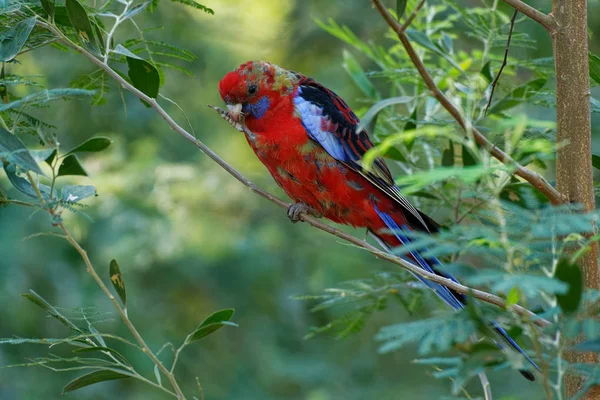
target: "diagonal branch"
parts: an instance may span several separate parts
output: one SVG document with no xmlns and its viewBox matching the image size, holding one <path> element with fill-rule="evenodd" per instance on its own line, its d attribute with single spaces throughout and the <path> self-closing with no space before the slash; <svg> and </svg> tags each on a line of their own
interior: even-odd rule
<svg viewBox="0 0 600 400">
<path fill-rule="evenodd" d="M 532 7 L 520 0 L 501 0 L 504 2 L 533 20 L 539 23 L 552 35 L 554 35 L 558 29 L 558 25 L 553 15 L 551 14 L 546 14 Z"/>
<path fill-rule="evenodd" d="M 476 128 L 468 124 L 458 109 L 443 93 L 437 86 L 429 72 L 427 70 L 423 62 L 414 49 L 408 37 L 400 25 L 383 5 L 380 0 L 372 0 L 379 12 L 389 25 L 397 34 L 409 57 L 432 94 L 464 130 L 471 132 L 476 142 L 493 156 L 507 166 L 514 168 L 514 174 L 521 177 L 541 192 L 549 199 L 552 204 L 561 204 L 566 202 L 566 198 L 538 173 L 525 167 L 520 164 L 509 155 L 494 145 Z"/>
<path fill-rule="evenodd" d="M 235 169 L 203 143 L 198 140 L 173 120 L 165 110 L 159 105 L 155 99 L 148 96 L 136 88 L 121 76 L 107 64 L 65 36 L 58 28 L 45 22 L 37 20 L 37 24 L 55 34 L 64 44 L 80 53 L 91 61 L 113 78 L 119 85 L 140 99 L 147 103 L 166 121 L 170 128 L 174 130 L 192 143 L 236 179 L 244 185 L 251 191 L 281 207 L 287 210 L 291 205 L 257 186 Z M 369 252 L 377 257 L 395 264 L 413 273 L 432 281 L 446 286 L 456 292 L 472 296 L 483 301 L 505 308 L 507 304 L 505 300 L 498 296 L 462 285 L 443 277 L 426 271 L 409 262 L 391 254 L 382 251 L 370 244 L 306 214 L 302 213 L 299 218 L 312 226 L 330 234 L 345 240 Z M 547 327 L 551 323 L 523 307 L 511 304 L 510 309 L 519 315 L 530 319 L 540 327 Z M 227 116 L 225 111 L 217 109 L 222 117 Z"/>
</svg>

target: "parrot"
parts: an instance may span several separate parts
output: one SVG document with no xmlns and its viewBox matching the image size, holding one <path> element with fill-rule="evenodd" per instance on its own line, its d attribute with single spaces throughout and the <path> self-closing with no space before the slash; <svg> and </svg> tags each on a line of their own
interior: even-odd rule
<svg viewBox="0 0 600 400">
<path fill-rule="evenodd" d="M 276 182 L 295 203 L 286 212 L 293 223 L 299 221 L 302 213 L 325 218 L 337 223 L 365 229 L 387 250 L 410 243 L 410 232 L 437 233 L 441 227 L 434 220 L 413 206 L 399 190 L 385 161 L 381 156 L 376 156 L 368 170 L 361 159 L 374 145 L 365 129 L 359 129 L 359 119 L 346 102 L 331 90 L 309 77 L 264 61 L 248 61 L 225 75 L 219 83 L 219 93 L 227 108 L 227 118 L 239 128 L 244 123 L 247 142 Z M 415 274 L 417 278 L 453 309 L 457 311 L 466 307 L 466 296 Z M 458 282 L 452 275 L 440 271 L 441 262 L 433 256 L 422 256 L 417 250 L 410 250 L 405 256 L 424 270 Z M 521 354 L 536 370 L 540 369 L 498 323 L 493 322 L 492 327 L 508 346 Z M 536 380 L 534 374 L 526 369 L 520 369 L 521 374 L 530 381 Z"/>
</svg>

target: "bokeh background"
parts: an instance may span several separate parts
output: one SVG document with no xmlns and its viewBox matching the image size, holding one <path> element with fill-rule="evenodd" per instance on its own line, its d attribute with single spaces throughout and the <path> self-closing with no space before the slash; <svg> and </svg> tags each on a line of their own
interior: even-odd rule
<svg viewBox="0 0 600 400">
<path fill-rule="evenodd" d="M 373 335 L 382 325 L 412 319 L 395 303 L 373 317 L 362 332 L 341 341 L 326 333 L 311 340 L 302 340 L 311 327 L 327 324 L 335 311 L 310 313 L 314 303 L 292 299 L 292 295 L 317 294 L 344 281 L 371 277 L 373 273 L 395 268 L 308 226 L 289 222 L 283 210 L 251 193 L 168 127 L 157 115 L 127 93 L 123 105 L 119 91 L 113 86 L 106 105 L 94 108 L 86 101 L 65 102 L 43 114 L 55 126 L 63 149 L 73 146 L 94 135 L 108 135 L 114 142 L 107 152 L 82 158 L 91 177 L 72 179 L 75 183 L 96 185 L 99 196 L 89 202 L 88 217 L 67 215 L 66 220 L 106 280 L 110 259 L 118 259 L 126 280 L 130 316 L 154 350 L 170 341 L 177 344 L 213 310 L 235 307 L 237 328 L 226 328 L 187 349 L 177 371 L 187 393 L 195 393 L 194 377 L 199 377 L 206 399 L 432 399 L 448 395 L 451 382 L 430 378 L 431 368 L 411 364 L 417 349 L 379 356 Z M 221 103 L 216 86 L 220 78 L 241 63 L 253 59 L 267 60 L 317 78 L 358 108 L 361 104 L 359 92 L 342 68 L 342 51 L 348 47 L 319 28 L 314 19 L 332 19 L 349 27 L 362 38 L 389 45 L 385 25 L 367 0 L 203 0 L 215 12 L 215 16 L 162 0 L 158 12 L 143 15 L 138 21 L 143 27 L 162 26 L 146 35 L 193 51 L 199 58 L 189 66 L 195 77 L 167 69 L 167 82 L 161 91 L 184 109 L 197 136 L 258 185 L 283 197 L 240 135 L 205 106 Z M 48 217 L 13 206 L 0 209 L 0 337 L 65 337 L 67 330 L 19 295 L 33 289 L 56 305 L 68 309 L 89 307 L 88 312 L 109 312 L 97 328 L 128 337 L 128 333 L 88 274 L 78 254 L 63 240 L 47 236 L 24 239 L 33 233 L 51 231 Z M 56 373 L 40 367 L 0 369 L 0 399 L 160 399 L 163 394 L 134 381 L 107 382 L 61 396 L 61 387 L 79 373 Z M 64 87 L 77 76 L 93 70 L 89 62 L 76 55 L 49 48 L 25 54 L 12 72 L 39 77 L 49 88 Z M 542 399 L 541 386 L 524 381 L 516 372 L 506 371 L 489 374 L 496 399 Z M 21 363 L 49 352 L 44 346 L 0 346 L 0 366 Z M 518 25 L 539 41 L 531 56 L 552 56 L 550 41 L 543 30 L 531 22 Z M 591 50 L 600 53 L 600 2 L 590 2 Z M 153 377 L 151 364 L 140 354 L 128 353 L 141 370 Z M 173 116 L 187 127 L 181 112 L 166 104 Z M 422 313 L 427 316 L 438 304 L 426 301 Z M 471 395 L 481 395 L 477 381 L 468 385 Z M 535 117 L 553 120 L 551 109 Z M 538 7 L 549 12 L 548 2 L 537 2 Z M 127 26 L 116 37 L 130 37 Z M 358 55 L 365 69 L 374 67 Z"/>
</svg>

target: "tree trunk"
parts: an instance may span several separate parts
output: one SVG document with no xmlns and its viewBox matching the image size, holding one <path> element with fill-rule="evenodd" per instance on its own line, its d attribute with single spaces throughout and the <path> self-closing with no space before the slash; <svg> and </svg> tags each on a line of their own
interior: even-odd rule
<svg viewBox="0 0 600 400">
<path fill-rule="evenodd" d="M 590 90 L 588 55 L 587 10 L 587 0 L 553 0 L 553 14 L 558 25 L 557 31 L 553 36 L 556 75 L 557 115 L 557 143 L 569 143 L 557 151 L 557 189 L 568 197 L 571 202 L 583 204 L 586 211 L 593 211 L 595 207 L 591 159 L 591 135 Z M 598 289 L 600 285 L 600 276 L 598 268 L 598 245 L 594 244 L 591 251 L 579 260 L 584 277 L 586 287 Z M 598 357 L 593 353 L 575 353 L 568 355 L 571 362 L 598 363 Z M 571 396 L 581 388 L 582 380 L 568 376 L 565 381 L 566 394 Z M 600 387 L 597 386 L 586 395 L 587 399 L 600 398 Z"/>
</svg>

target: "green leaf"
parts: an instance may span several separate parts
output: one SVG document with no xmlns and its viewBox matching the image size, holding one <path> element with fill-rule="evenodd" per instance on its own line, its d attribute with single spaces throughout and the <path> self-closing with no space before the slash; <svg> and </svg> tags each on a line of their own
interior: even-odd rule
<svg viewBox="0 0 600 400">
<path fill-rule="evenodd" d="M 594 80 L 596 83 L 600 84 L 600 57 L 597 56 L 591 53 L 589 53 L 589 62 L 590 78 Z"/>
<path fill-rule="evenodd" d="M 547 80 L 546 78 L 539 78 L 526 83 L 526 84 L 516 88 L 512 92 L 492 106 L 489 111 L 491 113 L 498 113 L 512 108 L 522 103 L 528 99 L 536 95 L 540 89 L 544 86 Z"/>
<path fill-rule="evenodd" d="M 66 153 L 68 155 L 73 153 L 86 152 L 98 152 L 102 151 L 111 145 L 112 141 L 106 137 L 94 137 L 87 140 L 78 146 Z"/>
<path fill-rule="evenodd" d="M 519 301 L 521 297 L 521 292 L 519 288 L 520 287 L 514 286 L 509 292 L 506 299 L 506 308 L 508 309 L 513 305 L 518 304 Z"/>
<path fill-rule="evenodd" d="M 68 16 L 71 23 L 77 34 L 84 46 L 94 53 L 99 54 L 99 47 L 89 18 L 83 6 L 76 0 L 66 0 L 66 7 Z"/>
<path fill-rule="evenodd" d="M 114 349 L 102 346 L 96 346 L 94 347 L 87 347 L 79 348 L 72 351 L 75 353 L 85 353 L 102 352 L 106 352 L 110 353 L 120 360 L 122 362 L 126 364 L 128 364 L 127 360 L 126 359 L 122 354 L 115 350 Z"/>
<path fill-rule="evenodd" d="M 51 19 L 54 17 L 55 9 L 55 1 L 53 0 L 40 0 L 43 8 Z"/>
<path fill-rule="evenodd" d="M 38 198 L 37 194 L 35 190 L 28 180 L 21 177 L 17 174 L 17 167 L 13 164 L 8 163 L 4 163 L 4 170 L 12 186 L 21 192 L 28 196 L 36 199 Z M 47 198 L 49 197 L 50 189 L 47 185 L 38 184 L 38 187 L 42 195 L 42 197 Z"/>
<path fill-rule="evenodd" d="M 466 312 L 462 312 L 453 315 L 447 314 L 437 318 L 401 323 L 381 328 L 375 338 L 376 340 L 384 342 L 379 349 L 379 353 L 386 353 L 400 349 L 410 343 L 420 341 L 419 354 L 426 354 L 436 350 L 440 352 L 448 350 L 456 343 L 462 343 L 468 340 L 470 336 L 476 332 L 476 328 L 475 324 L 468 316 Z"/>
<path fill-rule="evenodd" d="M 584 352 L 600 352 L 600 339 L 593 339 L 595 340 L 591 340 L 585 341 L 576 345 L 572 348 L 572 350 Z"/>
<path fill-rule="evenodd" d="M 158 95 L 160 83 L 160 76 L 158 70 L 149 62 L 145 60 L 128 56 L 127 55 L 128 71 L 128 75 L 135 88 L 136 88 L 151 98 L 156 98 Z"/>
<path fill-rule="evenodd" d="M 600 169 L 600 156 L 592 154 L 592 164 L 594 168 Z"/>
<path fill-rule="evenodd" d="M 463 145 L 462 148 L 462 154 L 463 166 L 467 167 L 468 166 L 472 166 L 477 164 L 477 161 L 473 156 L 470 150 L 467 146 Z"/>
<path fill-rule="evenodd" d="M 117 261 L 114 259 L 110 261 L 109 271 L 110 279 L 112 284 L 119 296 L 122 302 L 124 307 L 126 308 L 126 300 L 127 302 L 125 283 Z"/>
<path fill-rule="evenodd" d="M 63 99 L 67 99 L 75 97 L 90 96 L 94 96 L 95 91 L 79 89 L 73 89 L 57 89 L 45 90 L 33 93 L 11 103 L 0 103 L 0 112 L 12 109 L 24 109 L 30 106 L 38 106 L 47 104 L 48 102 Z"/>
<path fill-rule="evenodd" d="M 406 9 L 407 4 L 407 0 L 397 0 L 396 3 L 396 9 L 397 19 L 400 20 L 404 14 Z"/>
<path fill-rule="evenodd" d="M 583 289 L 583 278 L 581 270 L 577 264 L 572 264 L 567 260 L 563 259 L 558 262 L 555 273 L 555 278 L 567 284 L 569 287 L 568 291 L 564 294 L 557 294 L 556 296 L 558 303 L 563 311 L 566 313 L 570 313 L 575 312 L 578 308 L 581 300 Z"/>
<path fill-rule="evenodd" d="M 359 63 L 353 55 L 348 51 L 344 49 L 343 52 L 343 66 L 346 71 L 354 81 L 361 90 L 367 97 L 375 99 L 379 97 L 377 91 L 372 83 L 366 75 Z"/>
<path fill-rule="evenodd" d="M 19 138 L 5 129 L 0 127 L 0 159 L 3 159 L 10 163 L 18 166 L 24 170 L 32 171 L 43 176 L 43 173 L 35 159 Z"/>
<path fill-rule="evenodd" d="M 139 4 L 135 6 L 128 10 L 123 19 L 124 20 L 131 18 L 138 14 L 147 8 L 151 3 L 151 1 L 146 1 L 145 3 Z"/>
<path fill-rule="evenodd" d="M 84 332 L 68 319 L 64 316 L 53 306 L 33 290 L 29 290 L 29 293 L 24 294 L 20 295 L 33 303 L 47 312 L 51 316 L 56 319 L 67 327 L 79 333 L 83 334 Z"/>
<path fill-rule="evenodd" d="M 132 376 L 125 371 L 123 371 L 104 369 L 106 370 L 101 370 L 92 372 L 81 376 L 73 380 L 66 385 L 63 389 L 63 394 L 69 392 L 91 385 L 101 382 L 111 380 L 130 378 Z"/>
<path fill-rule="evenodd" d="M 485 78 L 489 85 L 492 83 L 494 78 L 492 73 L 491 64 L 491 60 L 490 60 L 483 66 L 480 72 L 481 75 Z"/>
<path fill-rule="evenodd" d="M 415 108 L 411 114 L 408 121 L 406 123 L 404 128 L 404 132 L 405 132 L 418 129 L 416 123 L 417 119 L 417 107 L 415 107 Z M 408 139 L 405 143 L 406 146 L 409 152 L 411 151 L 414 145 L 415 139 L 414 135 Z"/>
<path fill-rule="evenodd" d="M 172 2 L 179 3 L 183 4 L 202 11 L 210 15 L 214 15 L 214 10 L 201 4 L 200 4 L 193 0 L 171 0 Z"/>
<path fill-rule="evenodd" d="M 409 162 L 407 160 L 401 152 L 401 151 L 394 147 L 390 147 L 385 150 L 382 150 L 380 153 L 381 156 L 387 158 L 397 161 L 405 162 Z"/>
<path fill-rule="evenodd" d="M 532 186 L 528 183 L 521 182 L 517 182 L 506 185 L 500 194 L 500 198 L 518 205 L 523 208 L 532 209 L 537 209 L 542 208 L 549 203 L 548 198 L 537 189 Z"/>
<path fill-rule="evenodd" d="M 600 101 L 596 100 L 596 99 L 592 97 L 590 98 L 591 104 L 591 112 L 594 113 L 600 113 Z"/>
<path fill-rule="evenodd" d="M 57 176 L 75 175 L 78 176 L 89 176 L 79 161 L 76 155 L 72 154 L 64 158 L 59 168 Z"/>
<path fill-rule="evenodd" d="M 7 62 L 13 59 L 19 52 L 24 45 L 36 23 L 36 17 L 32 17 L 21 21 L 9 30 L 5 32 L 0 33 L 0 62 Z"/>
<path fill-rule="evenodd" d="M 84 199 L 89 197 L 96 196 L 96 189 L 94 186 L 84 185 L 66 185 L 61 190 L 61 198 L 66 201 L 76 203 Z"/>
<path fill-rule="evenodd" d="M 46 149 L 42 150 L 34 150 L 30 151 L 30 152 L 35 160 L 39 163 L 40 162 L 45 162 L 49 165 L 51 165 L 55 157 L 56 157 L 57 151 L 56 149 Z"/>
<path fill-rule="evenodd" d="M 463 72 L 462 68 L 442 49 L 439 46 L 432 42 L 426 34 L 420 31 L 412 29 L 407 29 L 406 32 L 407 36 L 413 41 L 417 43 L 421 46 L 433 52 L 441 57 L 445 59 L 455 68 L 459 71 Z"/>
<path fill-rule="evenodd" d="M 454 146 L 453 142 L 449 139 L 449 147 L 443 151 L 441 163 L 443 167 L 453 167 L 454 165 Z"/>
<path fill-rule="evenodd" d="M 401 104 L 405 104 L 413 100 L 414 98 L 410 96 L 401 96 L 399 97 L 394 97 L 379 101 L 372 106 L 363 117 L 360 122 L 357 128 L 356 127 L 356 132 L 360 132 L 365 129 L 365 127 L 369 125 L 372 119 L 374 119 L 380 111 L 387 107 L 394 105 Z"/>
<path fill-rule="evenodd" d="M 212 314 L 203 321 L 193 333 L 188 336 L 187 343 L 191 343 L 201 339 L 221 328 L 226 325 L 231 325 L 236 326 L 238 325 L 228 322 L 234 314 L 234 309 L 223 309 Z"/>
</svg>

